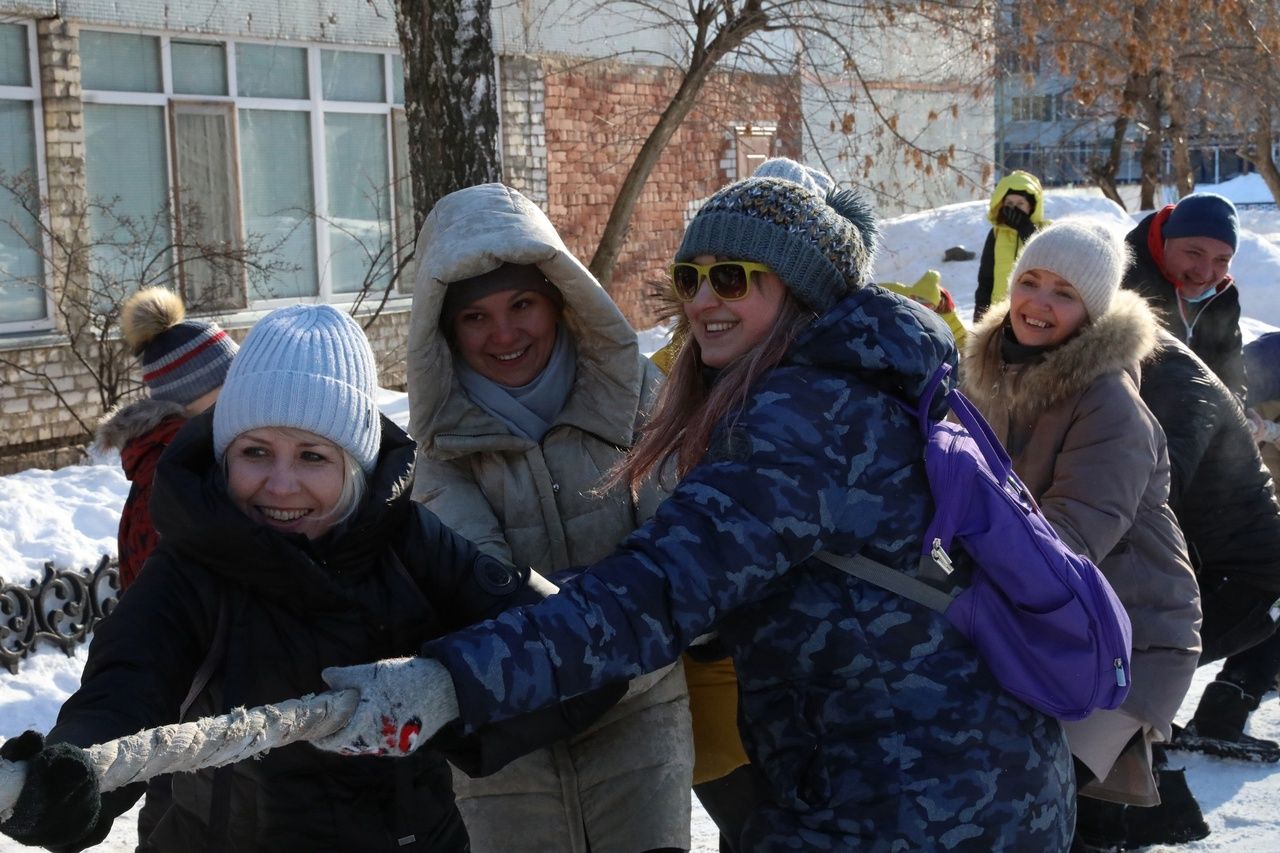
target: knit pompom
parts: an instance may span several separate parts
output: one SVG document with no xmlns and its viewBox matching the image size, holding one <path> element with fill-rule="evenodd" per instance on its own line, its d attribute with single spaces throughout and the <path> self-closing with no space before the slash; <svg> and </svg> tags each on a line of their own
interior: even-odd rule
<svg viewBox="0 0 1280 853">
<path fill-rule="evenodd" d="M 134 292 L 122 305 L 120 316 L 121 331 L 126 343 L 134 355 L 141 355 L 143 350 L 156 336 L 185 320 L 185 307 L 178 295 L 162 287 L 153 287 Z"/>
<path fill-rule="evenodd" d="M 856 226 L 868 259 L 868 269 L 875 254 L 879 231 L 874 210 L 862 194 L 849 189 L 840 189 L 828 193 L 825 199 L 828 205 L 834 209 L 844 218 Z"/>
</svg>

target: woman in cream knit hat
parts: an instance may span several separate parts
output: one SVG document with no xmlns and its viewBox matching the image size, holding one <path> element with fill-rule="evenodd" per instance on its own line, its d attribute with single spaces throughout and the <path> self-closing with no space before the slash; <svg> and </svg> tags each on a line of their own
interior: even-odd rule
<svg viewBox="0 0 1280 853">
<path fill-rule="evenodd" d="M 961 385 L 1011 453 L 1016 470 L 1064 541 L 1099 565 L 1128 611 L 1133 625 L 1133 688 L 1122 707 L 1064 725 L 1075 759 L 1080 792 L 1079 838 L 1090 843 L 1116 843 L 1124 828 L 1093 826 L 1096 798 L 1137 806 L 1153 806 L 1160 802 L 1152 769 L 1151 743 L 1170 739 L 1171 723 L 1193 676 L 1200 647 L 1198 590 L 1181 532 L 1168 503 L 1170 472 L 1163 431 L 1139 396 L 1140 363 L 1153 351 L 1158 323 L 1143 299 L 1119 287 L 1129 256 L 1120 234 L 1094 222 L 1063 220 L 1048 226 L 1030 240 L 1014 268 L 1008 301 L 993 306 L 970 336 Z M 1122 821 L 1144 809 L 1129 809 L 1120 813 Z"/>
</svg>

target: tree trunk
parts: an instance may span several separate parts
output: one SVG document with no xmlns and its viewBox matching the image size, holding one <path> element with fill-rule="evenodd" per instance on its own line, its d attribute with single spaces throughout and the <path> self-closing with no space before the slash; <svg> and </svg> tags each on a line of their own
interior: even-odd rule
<svg viewBox="0 0 1280 853">
<path fill-rule="evenodd" d="M 491 0 L 396 0 L 396 19 L 405 65 L 405 96 L 416 229 L 440 197 L 463 187 L 502 179 L 495 60 L 490 18 Z"/>
<path fill-rule="evenodd" d="M 695 105 L 698 95 L 711 72 L 720 59 L 768 23 L 767 14 L 760 9 L 760 0 L 749 0 L 737 16 L 725 22 L 708 44 L 706 37 L 708 24 L 699 19 L 690 60 L 677 91 L 641 147 L 620 187 L 596 250 L 588 267 L 607 291 L 610 286 L 614 269 L 625 242 L 632 214 L 644 185 L 673 134 Z"/>
<path fill-rule="evenodd" d="M 1271 127 L 1271 111 L 1268 105 L 1262 104 L 1259 108 L 1254 127 L 1250 133 L 1251 141 L 1248 152 L 1241 153 L 1251 163 L 1263 179 L 1276 203 L 1280 205 L 1280 166 L 1273 155 Z"/>
<path fill-rule="evenodd" d="M 1161 76 L 1159 92 L 1162 106 L 1169 116 L 1169 123 L 1166 132 L 1172 148 L 1172 181 L 1179 197 L 1184 197 L 1194 191 L 1195 176 L 1191 165 L 1187 134 L 1186 110 L 1183 102 L 1173 90 L 1173 80 L 1168 76 Z"/>
<path fill-rule="evenodd" d="M 1127 209 L 1116 184 L 1116 178 L 1123 153 L 1123 145 L 1129 122 L 1128 116 L 1119 115 L 1113 123 L 1113 133 L 1107 160 L 1093 164 L 1091 168 L 1092 176 L 1103 195 L 1117 204 L 1123 209 Z"/>
<path fill-rule="evenodd" d="M 1141 182 L 1140 210 L 1154 210 L 1156 196 L 1160 183 L 1160 165 L 1163 137 L 1159 104 L 1154 93 L 1149 88 L 1144 97 L 1144 104 L 1147 114 L 1146 131 L 1140 156 Z"/>
</svg>

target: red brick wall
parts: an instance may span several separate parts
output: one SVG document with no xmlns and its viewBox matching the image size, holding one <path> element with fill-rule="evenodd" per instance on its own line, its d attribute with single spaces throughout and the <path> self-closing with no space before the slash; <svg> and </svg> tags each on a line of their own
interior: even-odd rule
<svg viewBox="0 0 1280 853">
<path fill-rule="evenodd" d="M 643 189 L 609 291 L 636 329 L 651 327 L 658 318 L 658 301 L 650 294 L 665 281 L 665 270 L 678 246 L 689 201 L 706 198 L 730 179 L 720 162 L 733 153 L 733 125 L 752 122 L 777 124 L 776 154 L 797 157 L 800 149 L 799 83 L 796 77 L 723 73 L 710 77 L 695 108 L 672 138 Z M 574 64 L 546 65 L 545 90 L 548 214 L 569 247 L 585 264 L 590 262 L 618 189 L 642 143 L 679 84 L 677 74 L 671 70 L 614 63 Z"/>
</svg>

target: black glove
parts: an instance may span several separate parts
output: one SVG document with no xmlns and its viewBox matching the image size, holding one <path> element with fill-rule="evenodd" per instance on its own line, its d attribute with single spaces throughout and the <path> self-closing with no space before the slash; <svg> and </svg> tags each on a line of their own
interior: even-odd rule
<svg viewBox="0 0 1280 853">
<path fill-rule="evenodd" d="M 101 804 L 98 781 L 88 754 L 81 748 L 62 742 L 45 747 L 43 734 L 29 731 L 0 745 L 0 759 L 27 762 L 26 777 L 11 817 L 0 825 L 0 831 L 24 845 L 57 848 L 82 849 L 83 844 L 97 827 Z"/>
<path fill-rule="evenodd" d="M 569 699 L 546 706 L 538 710 L 487 725 L 471 735 L 462 735 L 458 725 L 446 726 L 433 743 L 454 766 L 475 779 L 491 774 L 522 755 L 585 731 L 625 695 L 629 682 L 623 681 L 607 685 Z"/>
<path fill-rule="evenodd" d="M 1002 217 L 1006 225 L 1014 229 L 1018 234 L 1021 241 L 1025 243 L 1035 233 L 1035 227 L 1030 218 L 1030 214 L 1017 207 L 1007 206 L 1001 209 Z"/>
</svg>

